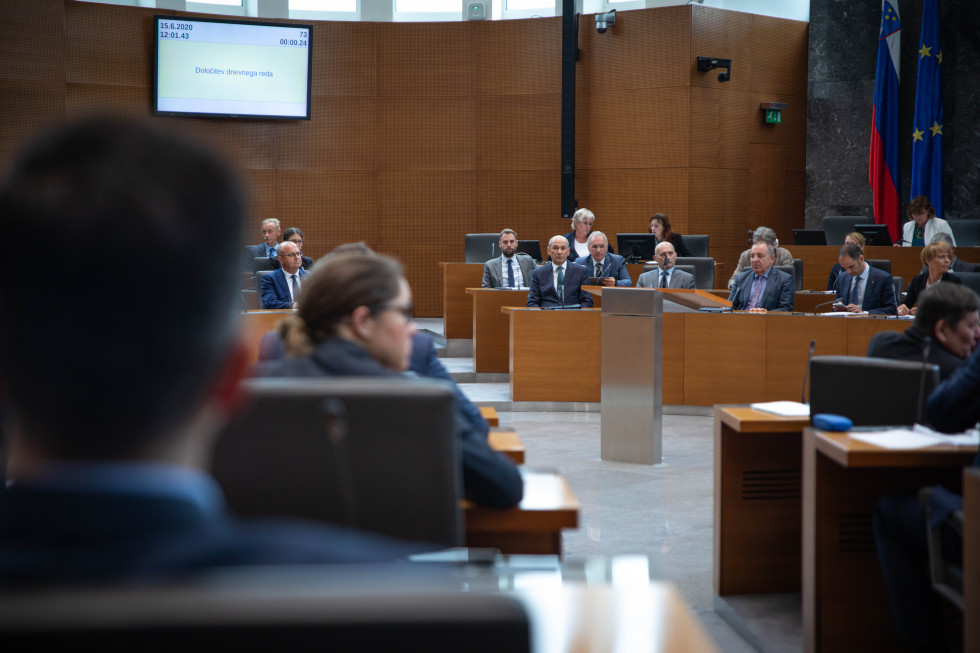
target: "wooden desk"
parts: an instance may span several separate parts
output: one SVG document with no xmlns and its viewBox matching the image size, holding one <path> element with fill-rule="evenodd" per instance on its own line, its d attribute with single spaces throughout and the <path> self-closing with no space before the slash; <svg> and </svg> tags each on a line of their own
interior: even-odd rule
<svg viewBox="0 0 980 653">
<path fill-rule="evenodd" d="M 810 421 L 806 418 L 787 418 L 741 406 L 714 406 L 714 587 L 716 595 L 799 592 L 801 584 L 801 433 Z"/>
<path fill-rule="evenodd" d="M 522 468 L 521 472 L 524 479 L 524 497 L 518 507 L 502 510 L 475 506 L 469 502 L 464 502 L 465 537 L 467 546 L 496 548 L 507 554 L 546 554 L 561 555 L 561 529 L 578 527 L 579 503 L 564 478 L 556 473 Z"/>
<path fill-rule="evenodd" d="M 788 247 L 794 257 L 803 259 L 803 290 L 825 290 L 830 271 L 838 260 L 840 246 L 793 246 Z M 893 247 L 869 246 L 865 252 L 865 259 L 886 259 L 892 261 L 892 275 L 903 277 L 906 285 L 910 282 L 912 277 L 920 273 L 922 267 L 921 256 L 922 247 Z M 980 247 L 956 247 L 956 256 L 967 262 L 980 262 Z"/>
<path fill-rule="evenodd" d="M 249 352 L 249 363 L 258 362 L 259 342 L 264 334 L 276 328 L 283 319 L 293 312 L 289 309 L 281 309 L 279 310 L 268 310 L 250 311 L 241 315 L 246 346 Z"/>
<path fill-rule="evenodd" d="M 495 427 L 499 426 L 499 418 L 496 409 L 490 406 L 480 406 L 479 411 L 490 427 Z"/>
<path fill-rule="evenodd" d="M 443 273 L 443 304 L 444 334 L 447 339 L 469 339 L 473 337 L 472 330 L 472 301 L 470 296 L 465 293 L 466 288 L 482 287 L 483 263 L 454 263 L 440 262 Z"/>
<path fill-rule="evenodd" d="M 472 297 L 472 330 L 474 371 L 478 373 L 509 373 L 509 360 L 510 318 L 500 311 L 502 307 L 526 307 L 528 290 L 501 290 L 477 288 L 468 288 L 464 291 Z"/>
<path fill-rule="evenodd" d="M 488 441 L 489 445 L 493 450 L 504 454 L 517 464 L 524 464 L 525 460 L 525 450 L 524 445 L 515 431 L 505 430 L 490 430 L 488 437 Z"/>
<path fill-rule="evenodd" d="M 877 559 L 871 525 L 871 513 L 878 498 L 887 492 L 914 491 L 925 485 L 940 483 L 951 489 L 959 488 L 962 467 L 972 462 L 977 449 L 940 446 L 911 450 L 887 450 L 852 439 L 845 433 L 828 433 L 805 427 L 803 448 L 803 609 L 804 647 L 807 652 L 893 650 L 897 648 L 885 584 Z"/>
</svg>

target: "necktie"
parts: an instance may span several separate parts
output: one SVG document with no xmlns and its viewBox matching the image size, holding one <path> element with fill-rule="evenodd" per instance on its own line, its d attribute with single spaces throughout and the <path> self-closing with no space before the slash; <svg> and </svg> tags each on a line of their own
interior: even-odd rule
<svg viewBox="0 0 980 653">
<path fill-rule="evenodd" d="M 291 282 L 293 298 L 293 302 L 297 301 L 299 293 L 299 289 L 298 274 L 291 274 Z"/>
<path fill-rule="evenodd" d="M 564 275 L 562 267 L 558 267 L 557 274 L 557 293 L 559 300 L 563 305 L 563 297 Z"/>
<path fill-rule="evenodd" d="M 763 284 L 763 277 L 759 276 L 756 276 L 753 285 L 752 292 L 748 306 L 749 309 L 757 307 L 758 305 L 762 290 Z"/>
<path fill-rule="evenodd" d="M 508 286 L 512 288 L 515 287 L 514 273 L 513 268 L 513 259 L 507 259 L 508 271 Z"/>
<path fill-rule="evenodd" d="M 276 258 L 276 251 L 274 247 L 270 247 L 269 250 L 269 258 L 272 259 Z"/>
<path fill-rule="evenodd" d="M 668 286 L 668 280 L 669 276 L 667 271 L 663 271 L 661 275 L 661 280 L 660 287 L 663 288 L 667 288 Z"/>
<path fill-rule="evenodd" d="M 856 277 L 855 276 L 848 303 L 858 303 L 861 299 L 860 295 L 861 283 L 861 277 Z"/>
<path fill-rule="evenodd" d="M 601 277 L 602 275 L 602 265 L 599 263 L 595 263 L 595 272 L 594 276 L 597 277 Z"/>
</svg>

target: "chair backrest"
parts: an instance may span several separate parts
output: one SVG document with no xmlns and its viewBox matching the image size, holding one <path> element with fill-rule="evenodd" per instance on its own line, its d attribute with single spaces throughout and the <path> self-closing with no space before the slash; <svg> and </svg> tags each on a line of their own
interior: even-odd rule
<svg viewBox="0 0 980 653">
<path fill-rule="evenodd" d="M 259 294 L 256 290 L 241 290 L 242 303 L 242 307 L 244 311 L 254 310 L 258 310 L 259 306 L 259 302 L 258 298 Z"/>
<path fill-rule="evenodd" d="M 524 253 L 528 255 L 537 262 L 543 261 L 542 255 L 542 251 L 539 240 L 519 240 L 518 243 L 517 252 Z"/>
<path fill-rule="evenodd" d="M 895 292 L 896 304 L 901 303 L 902 299 L 904 285 L 904 281 L 903 277 L 899 276 L 893 276 L 893 280 Z"/>
<path fill-rule="evenodd" d="M 793 266 L 796 273 L 796 291 L 803 291 L 803 259 L 797 258 L 793 258 Z"/>
<path fill-rule="evenodd" d="M 271 271 L 278 268 L 270 257 L 254 257 L 252 265 L 252 269 L 255 271 Z"/>
<path fill-rule="evenodd" d="M 705 289 L 709 290 L 714 288 L 714 274 L 715 262 L 714 258 L 708 257 L 677 257 L 675 260 L 675 265 L 680 266 L 694 266 L 695 287 L 699 289 Z"/>
<path fill-rule="evenodd" d="M 866 263 L 872 267 L 876 268 L 885 272 L 891 275 L 892 269 L 892 261 L 887 259 L 865 259 Z"/>
<path fill-rule="evenodd" d="M 776 269 L 790 275 L 793 280 L 793 286 L 795 291 L 801 291 L 802 279 L 797 273 L 795 267 L 790 265 L 791 266 L 772 266 Z"/>
<path fill-rule="evenodd" d="M 444 653 L 459 651 L 530 651 L 529 616 L 518 598 L 499 593 L 427 590 L 420 580 L 417 588 L 384 591 L 376 573 L 360 572 L 361 584 L 353 571 L 337 578 L 315 566 L 304 568 L 312 577 L 294 571 L 281 581 L 275 570 L 252 571 L 253 581 L 240 572 L 215 579 L 211 585 L 144 589 L 84 590 L 56 590 L 6 593 L 0 597 L 0 639 L 16 650 L 37 646 L 46 650 L 153 650 L 157 651 L 223 649 L 238 651 L 355 651 L 432 651 Z"/>
<path fill-rule="evenodd" d="M 446 382 L 427 379 L 269 378 L 244 381 L 248 407 L 222 432 L 214 448 L 211 471 L 220 484 L 233 511 L 244 516 L 290 515 L 340 523 L 403 538 L 454 546 L 461 545 L 461 467 L 454 419 L 456 398 Z"/>
<path fill-rule="evenodd" d="M 948 221 L 953 232 L 954 238 L 957 246 L 964 247 L 980 246 L 980 219 L 956 219 Z"/>
<path fill-rule="evenodd" d="M 262 270 L 256 272 L 254 280 L 255 288 L 254 288 L 258 298 L 257 300 L 258 308 L 264 309 L 265 307 L 261 299 L 262 293 L 262 281 L 265 276 L 276 271 L 274 270 Z"/>
<path fill-rule="evenodd" d="M 827 245 L 836 246 L 842 246 L 847 234 L 855 231 L 854 226 L 874 221 L 865 216 L 824 216 L 822 220 L 822 224 Z"/>
<path fill-rule="evenodd" d="M 855 426 L 886 425 L 912 425 L 919 417 L 919 406 L 939 381 L 939 369 L 938 365 L 886 359 L 845 356 L 816 356 L 810 362 L 810 416 L 822 413 L 840 414 L 851 419 Z"/>
<path fill-rule="evenodd" d="M 683 236 L 683 242 L 690 251 L 693 257 L 709 257 L 709 235 L 691 234 L 687 234 Z"/>
<path fill-rule="evenodd" d="M 793 229 L 794 245 L 806 246 L 813 245 L 822 246 L 827 244 L 825 232 L 821 230 Z"/>
<path fill-rule="evenodd" d="M 500 233 L 473 233 L 465 235 L 465 248 L 464 261 L 467 263 L 484 263 L 489 260 L 500 256 L 501 254 L 499 247 Z"/>
<path fill-rule="evenodd" d="M 957 277 L 961 279 L 964 285 L 980 295 L 980 272 L 961 272 L 959 273 L 955 273 Z"/>
</svg>

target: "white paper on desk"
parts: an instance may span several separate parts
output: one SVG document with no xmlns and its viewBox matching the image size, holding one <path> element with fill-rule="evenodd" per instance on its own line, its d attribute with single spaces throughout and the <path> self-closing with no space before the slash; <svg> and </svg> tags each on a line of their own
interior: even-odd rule
<svg viewBox="0 0 980 653">
<path fill-rule="evenodd" d="M 786 417 L 807 417 L 811 414 L 809 405 L 798 402 L 790 401 L 774 401 L 749 404 L 753 409 Z"/>
<path fill-rule="evenodd" d="M 863 311 L 854 313 L 846 311 L 830 311 L 832 312 L 819 313 L 816 315 L 827 317 L 851 317 L 866 316 L 870 313 Z"/>
<path fill-rule="evenodd" d="M 849 437 L 886 449 L 914 449 L 934 446 L 941 443 L 936 437 L 923 433 L 918 433 L 911 429 L 892 429 L 888 430 L 863 433 L 850 432 Z"/>
<path fill-rule="evenodd" d="M 929 435 L 937 439 L 941 443 L 954 446 L 962 446 L 967 447 L 980 445 L 980 432 L 977 428 L 970 429 L 961 433 L 949 434 L 941 433 L 921 424 L 915 424 L 912 429 L 918 433 Z"/>
</svg>

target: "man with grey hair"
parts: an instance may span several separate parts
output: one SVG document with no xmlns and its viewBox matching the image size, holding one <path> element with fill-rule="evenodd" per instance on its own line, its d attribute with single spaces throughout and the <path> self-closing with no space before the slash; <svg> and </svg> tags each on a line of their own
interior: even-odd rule
<svg viewBox="0 0 980 653">
<path fill-rule="evenodd" d="M 499 245 L 501 252 L 501 256 L 490 260 L 485 263 L 482 283 L 482 288 L 523 288 L 529 286 L 531 274 L 536 266 L 534 260 L 526 254 L 517 252 L 518 239 L 516 233 L 513 229 L 505 228 L 500 233 Z"/>
<path fill-rule="evenodd" d="M 276 269 L 278 261 L 279 239 L 282 233 L 279 219 L 274 218 L 268 218 L 263 220 L 260 226 L 263 242 L 255 245 L 245 247 L 245 260 L 243 270 L 254 272 L 257 268 L 255 258 L 268 258 L 270 262 L 267 268 L 259 266 L 258 269 Z"/>
<path fill-rule="evenodd" d="M 677 254 L 673 245 L 669 240 L 658 243 L 655 249 L 655 257 L 660 269 L 654 269 L 640 275 L 637 282 L 637 287 L 648 288 L 696 289 L 694 276 L 684 271 L 674 267 Z"/>
<path fill-rule="evenodd" d="M 590 255 L 578 258 L 574 263 L 585 267 L 588 277 L 598 279 L 598 285 L 611 286 L 632 287 L 632 280 L 629 275 L 623 257 L 608 252 L 608 241 L 604 233 L 594 230 L 587 239 Z"/>
<path fill-rule="evenodd" d="M 793 256 L 787 249 L 780 247 L 778 239 L 774 230 L 768 227 L 760 226 L 753 233 L 752 240 L 753 244 L 761 242 L 765 242 L 773 247 L 775 253 L 775 257 L 773 265 L 780 266 L 789 266 L 793 265 Z M 750 267 L 751 259 L 751 249 L 747 249 L 741 254 L 734 272 L 728 282 L 729 290 L 733 287 L 736 277 L 746 269 Z"/>
<path fill-rule="evenodd" d="M 968 272 L 980 272 L 980 265 L 966 262 L 959 259 L 955 256 L 955 247 L 953 243 L 953 239 L 950 234 L 943 232 L 939 232 L 931 239 L 930 244 L 940 242 L 947 244 L 953 254 L 953 259 L 950 267 L 950 271 L 955 273 Z M 923 265 L 922 272 L 927 271 L 927 266 Z"/>
<path fill-rule="evenodd" d="M 538 267 L 531 275 L 531 282 L 527 302 L 528 307 L 554 308 L 559 307 L 592 307 L 592 299 L 589 293 L 581 289 L 588 278 L 587 270 L 582 266 L 572 264 L 568 261 L 569 251 L 568 241 L 564 236 L 556 235 L 549 240 L 548 253 L 551 259 L 549 263 Z"/>
<path fill-rule="evenodd" d="M 737 277 L 728 299 L 732 302 L 732 309 L 763 313 L 771 310 L 780 311 L 792 311 L 795 297 L 792 276 L 773 267 L 775 255 L 773 244 L 761 241 L 754 243 L 750 251 L 750 269 L 745 271 Z"/>
</svg>

